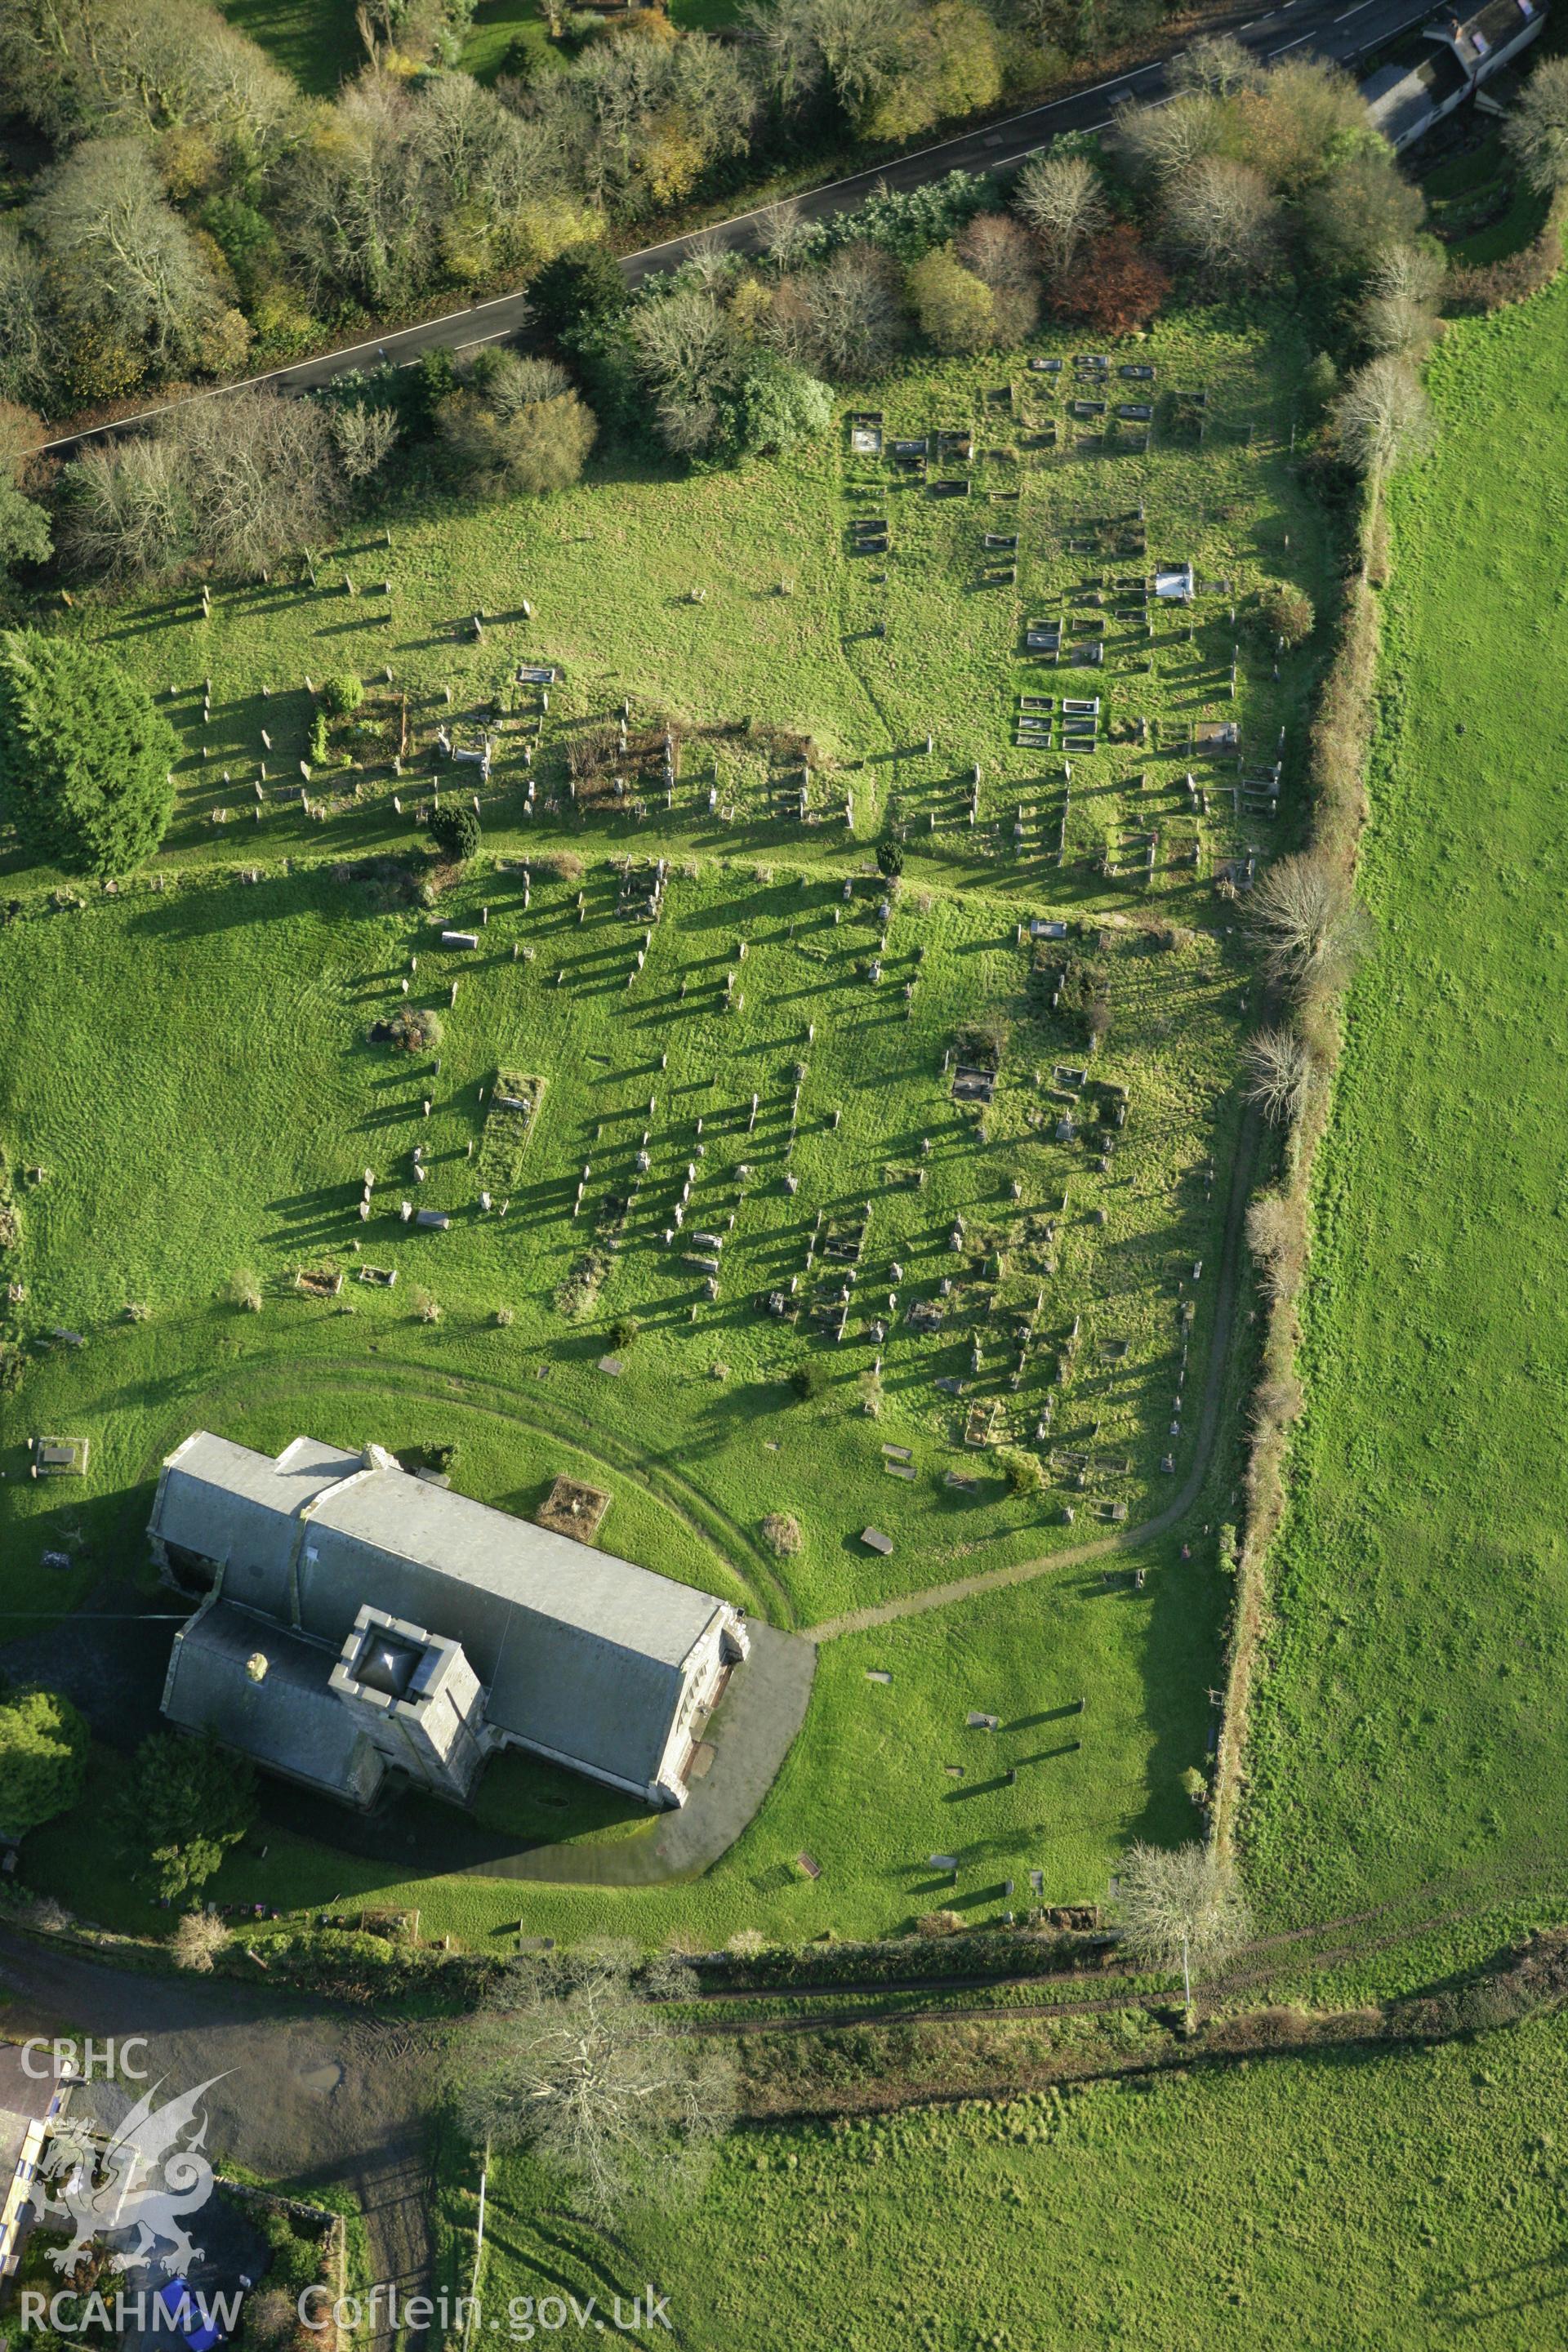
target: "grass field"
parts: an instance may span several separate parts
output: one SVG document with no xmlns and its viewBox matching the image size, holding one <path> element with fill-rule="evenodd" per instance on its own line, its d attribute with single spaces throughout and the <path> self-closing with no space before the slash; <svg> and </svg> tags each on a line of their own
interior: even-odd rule
<svg viewBox="0 0 1568 2352">
<path fill-rule="evenodd" d="M 492 2168 L 482 2304 L 487 2324 L 529 2324 L 511 2298 L 595 2295 L 604 2313 L 653 2284 L 689 2352 L 742 2342 L 757 2350 L 827 2341 L 864 2352 L 1041 2347 L 1074 2352 L 1113 2343 L 1149 2352 L 1392 2352 L 1468 2344 L 1497 2352 L 1560 2339 L 1562 2157 L 1548 2122 L 1568 2093 L 1568 2024 L 1556 2020 L 1428 2050 L 1289 2058 L 1016 2101 L 979 2103 L 848 2126 L 748 2131 L 730 2143 L 699 2208 L 689 2218 L 639 2217 L 606 2241 L 555 2211 L 548 2185 L 515 2158 Z M 473 2197 L 449 2182 L 444 2199 L 453 2284 L 468 2289 L 473 2242 Z"/>
<path fill-rule="evenodd" d="M 353 76 L 365 61 L 365 51 L 355 24 L 353 0 L 222 0 L 222 15 L 256 42 L 311 96 L 330 97 L 343 79 Z"/>
<path fill-rule="evenodd" d="M 1329 549 L 1288 464 L 1294 338 L 1207 322 L 1133 347 L 1160 373 L 1155 447 L 1090 452 L 1067 406 L 1083 385 L 1016 367 L 913 369 L 879 391 L 887 431 L 973 430 L 964 499 L 931 498 L 840 436 L 795 460 L 691 480 L 605 474 L 545 509 L 408 505 L 295 579 L 217 594 L 209 623 L 183 596 L 88 621 L 158 692 L 184 737 L 178 817 L 155 877 L 76 908 L 10 860 L 21 912 L 0 934 L 0 992 L 15 1046 L 0 1080 L 0 1135 L 23 1168 L 20 1322 L 37 1361 L 5 1422 L 5 1606 L 56 1611 L 139 1561 L 149 1483 L 163 1451 L 200 1421 L 274 1448 L 301 1426 L 345 1442 L 457 1445 L 460 1486 L 525 1511 L 562 1467 L 613 1490 L 605 1543 L 801 1625 L 1148 1518 L 1191 1465 L 1225 1206 L 1237 1145 L 1235 1048 L 1248 977 L 1213 886 L 1228 862 L 1287 832 L 1312 652 L 1282 666 L 1228 616 L 1258 580 L 1287 569 L 1321 593 Z M 700 1894 L 626 1898 L 627 1923 L 883 1927 L 924 1906 L 910 1858 L 951 1846 L 945 1728 L 986 1706 L 1019 1727 L 1094 1691 L 1085 1750 L 987 1795 L 973 1840 L 978 1904 L 1027 1860 L 1057 1897 L 1094 1895 L 1131 1829 L 1181 1830 L 1178 1774 L 1203 1756 L 1220 1612 L 1212 1530 L 1232 1509 L 1228 1440 L 1190 1526 L 1109 1591 L 1096 1568 L 834 1649 L 798 1756 L 756 1830 Z M 481 867 L 420 908 L 377 859 L 422 855 L 413 808 L 455 772 L 429 764 L 437 726 L 496 737 Z M 384 663 L 353 761 L 298 789 L 315 676 Z M 217 1891 L 268 1901 L 327 1900 L 361 1866 L 280 1838 Z M 25 1437 L 56 1423 L 92 1440 L 90 1475 L 67 1491 L 26 1479 Z M 517 1915 L 518 1891 L 467 1879 L 426 1900 L 426 1916 L 468 1934 Z M 1119 584 L 1184 559 L 1209 587 L 1195 607 L 1149 619 Z M 439 1048 L 411 1057 L 370 1042 L 405 985 L 446 1024 Z M 89 1910 L 128 1902 L 100 1851 L 72 1864 L 65 1833 L 37 1853 Z M 995 1015 L 1005 1024 L 993 1100 L 955 1101 L 952 1068 Z M 1237 722 L 1243 762 L 1284 761 L 1279 820 L 1238 784 L 1236 751 L 1194 734 Z M 1102 667 L 1027 663 L 1024 622 L 1054 614 Z M 569 764 L 626 698 L 633 739 L 567 797 Z M 1041 1459 L 1045 1496 L 1011 1496 L 992 1449 L 1006 1437 Z M 1063 740 L 1061 697 L 1078 685 L 1101 704 L 1082 747 Z M 847 1714 L 890 1717 L 870 1760 L 836 1747 Z M 805 1549 L 774 1561 L 759 1523 L 781 1508 L 801 1517 Z M 480 1096 L 543 1081 L 524 1134 Z M 637 761 L 668 721 L 680 742 L 674 788 Z M 906 836 L 910 870 L 890 887 L 867 854 L 890 829 Z M 595 1898 L 528 1893 L 542 1922 L 583 1924 Z M 889 551 L 868 561 L 846 519 L 888 511 Z M 1076 999 L 1104 989 L 1112 1019 L 1096 1055 Z M 1167 393 L 1203 385 L 1204 439 L 1172 415 Z M 399 1202 L 450 1213 L 450 1232 L 415 1234 Z M 259 1317 L 225 1300 L 241 1269 L 262 1285 Z M 557 669 L 548 696 L 511 679 L 519 657 Z M 830 1864 L 815 1888 L 787 1867 L 804 1846 Z M 658 919 L 641 911 L 656 856 L 668 873 Z M 809 1360 L 827 1388 L 802 1403 L 788 1375 Z M 349 1280 L 326 1298 L 293 1287 L 298 1271 Z M 473 927 L 477 950 L 442 950 L 441 925 Z M 870 1521 L 895 1539 L 884 1561 L 858 1541 Z M 808 823 L 786 814 L 810 756 Z M 886 1444 L 908 1448 L 913 1478 L 888 1475 Z M 1025 692 L 1053 706 L 1019 731 Z M 865 1674 L 897 1659 L 891 1696 Z"/>
<path fill-rule="evenodd" d="M 329 96 L 365 63 L 365 51 L 355 24 L 353 0 L 221 0 L 222 13 L 257 43 L 311 96 Z M 479 0 L 460 57 L 461 68 L 485 82 L 503 72 L 533 74 L 551 71 L 564 61 L 561 48 L 551 42 L 541 0 Z M 739 0 L 671 0 L 668 12 L 675 23 L 688 29 L 711 30 L 734 20 Z"/>
<path fill-rule="evenodd" d="M 1364 877 L 1379 947 L 1354 990 L 1350 1041 L 1321 1172 L 1306 1366 L 1309 1401 L 1279 1570 L 1280 1624 L 1252 1751 L 1255 1794 L 1246 1830 L 1255 1874 L 1271 1906 L 1305 1918 L 1463 1866 L 1497 1869 L 1560 1849 L 1568 1789 L 1558 1727 L 1568 1666 L 1568 1564 L 1563 1525 L 1559 1435 L 1568 1351 L 1568 1232 L 1560 1138 L 1563 929 L 1561 741 L 1568 612 L 1562 589 L 1563 421 L 1558 389 L 1568 291 L 1562 284 L 1523 308 L 1450 333 L 1430 371 L 1441 433 L 1434 455 L 1395 488 L 1384 696 Z M 1506 438 L 1510 463 L 1497 473 L 1488 457 Z"/>
</svg>

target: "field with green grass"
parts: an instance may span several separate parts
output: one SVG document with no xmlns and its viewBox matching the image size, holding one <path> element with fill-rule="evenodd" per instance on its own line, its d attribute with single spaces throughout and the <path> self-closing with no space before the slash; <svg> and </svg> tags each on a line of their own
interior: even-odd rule
<svg viewBox="0 0 1568 2352">
<path fill-rule="evenodd" d="M 311 96 L 331 96 L 342 79 L 353 77 L 365 62 L 365 51 L 355 23 L 353 0 L 220 0 L 223 15 L 253 39 Z M 561 47 L 551 41 L 544 10 L 538 0 L 479 0 L 458 61 L 462 69 L 485 83 L 503 73 L 532 75 L 552 70 L 564 60 Z M 710 31 L 735 20 L 739 0 L 670 0 L 668 15 L 682 28 Z"/>
<path fill-rule="evenodd" d="M 626 986 L 640 930 L 620 914 L 616 874 L 595 866 L 582 882 L 540 884 L 524 916 L 510 877 L 485 876 L 446 895 L 439 915 L 371 916 L 326 872 L 247 889 L 234 877 L 12 923 L 0 953 L 17 1005 L 11 1129 L 46 1178 L 24 1189 L 23 1276 L 47 1363 L 25 1394 L 91 1439 L 89 1491 L 109 1496 L 144 1481 L 198 1400 L 160 1384 L 172 1353 L 200 1372 L 229 1422 L 251 1361 L 324 1362 L 318 1413 L 371 1436 L 384 1351 L 475 1386 L 578 1431 L 612 1469 L 666 1461 L 670 1498 L 715 1514 L 685 1568 L 784 1623 L 807 1624 L 1067 1538 L 1069 1495 L 1079 1532 L 1152 1517 L 1194 1454 L 1195 1412 L 1171 1436 L 1188 1347 L 1201 1373 L 1208 1318 L 1184 1327 L 1178 1284 L 1200 1258 L 1216 1264 L 1224 1190 L 1203 1171 L 1235 1156 L 1226 1012 L 1236 983 L 1215 951 L 1156 952 L 1133 930 L 1109 953 L 1122 1025 L 1076 1088 L 1052 1081 L 1071 1046 L 1029 990 L 1014 907 L 969 897 L 894 913 L 877 987 L 874 880 L 845 924 L 834 879 L 673 881 L 643 971 Z M 980 1005 L 1010 1017 L 1009 1056 L 984 1115 L 954 1100 L 944 1060 Z M 412 1056 L 370 1041 L 415 961 L 417 994 L 445 1006 L 440 1052 Z M 1009 1495 L 994 1449 L 1005 1440 L 1038 1453 L 1058 1492 L 1053 1506 Z M 463 1435 L 455 1471 L 515 1508 L 541 1500 Z M 14 1509 L 45 1547 L 65 1489 L 29 1480 L 13 1450 Z M 808 1538 L 798 1558 L 773 1561 L 760 1534 L 769 1511 L 795 1511 Z M 543 1082 L 534 1120 L 487 1105 L 515 1067 Z M 262 1283 L 259 1318 L 224 1297 L 237 1269 Z M 486 950 L 441 950 L 438 924 L 472 921 Z M 347 1359 L 372 1391 L 354 1404 L 331 1392 Z M 445 1233 L 405 1224 L 404 1202 L 452 1218 Z M 895 1539 L 885 1560 L 858 1541 L 873 1517 Z M 634 1510 L 602 1539 L 647 1547 Z M 115 1039 L 114 1112 L 104 1096 L 104 1037 Z M 442 1438 L 444 1402 L 431 1401 L 421 1433 Z M 358 1215 L 364 1169 L 376 1176 L 368 1222 Z M 803 1401 L 789 1383 L 804 1369 L 823 1387 Z M 284 1381 L 282 1412 L 297 1420 L 305 1397 Z M 1105 1118 L 1126 1087 L 1126 1128 Z"/>
<path fill-rule="evenodd" d="M 1561 1850 L 1568 1792 L 1559 1727 L 1568 1662 L 1568 1557 L 1563 1527 L 1560 1428 L 1568 1360 L 1568 1207 L 1560 1140 L 1564 958 L 1562 740 L 1568 608 L 1562 586 L 1564 424 L 1559 387 L 1568 290 L 1561 284 L 1523 307 L 1450 333 L 1429 371 L 1440 433 L 1434 454 L 1394 488 L 1381 736 L 1375 751 L 1364 884 L 1379 941 L 1353 992 L 1349 1044 L 1321 1171 L 1317 1249 L 1308 1296 L 1307 1397 L 1279 1577 L 1279 1623 L 1252 1747 L 1254 1793 L 1245 1832 L 1258 1890 L 1276 1911 L 1305 1918 L 1467 1868 L 1500 1874 Z"/>
<path fill-rule="evenodd" d="M 637 2216 L 605 2238 L 558 2211 L 548 2184 L 522 2159 L 492 2167 L 481 2302 L 487 2326 L 538 2326 L 523 2301 L 566 2294 L 625 2315 L 651 2279 L 689 2352 L 833 2342 L 864 2352 L 973 2352 L 973 2347 L 1134 2346 L 1145 2352 L 1445 2347 L 1459 2341 L 1500 2352 L 1560 2337 L 1562 2158 L 1550 2123 L 1568 2092 L 1568 2027 L 1560 2018 L 1433 2049 L 1311 2054 L 837 2126 L 749 2130 L 729 2142 L 697 2210 L 672 2228 L 667 2217 Z M 448 2289 L 466 2291 L 472 2273 L 474 2197 L 454 2179 L 443 2192 Z"/>
<path fill-rule="evenodd" d="M 1295 335 L 1210 321 L 1164 330 L 1114 358 L 1155 372 L 1153 446 L 1072 407 L 1144 385 L 1014 363 L 910 369 L 867 398 L 882 447 L 857 450 L 848 427 L 801 457 L 708 478 L 606 471 L 551 505 L 476 509 L 413 499 L 286 578 L 79 617 L 154 688 L 182 736 L 179 814 L 157 869 L 112 895 L 68 890 L 9 856 L 0 983 L 13 1049 L 0 1076 L 0 1136 L 22 1174 L 15 1326 L 31 1369 L 5 1410 L 3 1604 L 28 1625 L 138 1573 L 156 1464 L 195 1424 L 274 1450 L 296 1432 L 453 1454 L 460 1487 L 527 1513 L 564 1469 L 612 1493 L 604 1544 L 802 1628 L 1140 1528 L 1200 1478 L 1187 1517 L 1140 1549 L 828 1643 L 805 1732 L 761 1820 L 700 1888 L 597 1895 L 464 1877 L 421 1883 L 430 1929 L 481 1938 L 507 1919 L 577 1931 L 609 1915 L 636 1933 L 883 1929 L 930 1905 L 929 1851 L 962 1851 L 963 1903 L 989 1916 L 1028 1867 L 1047 1900 L 1094 1899 L 1130 1833 L 1182 1834 L 1181 1772 L 1204 1759 L 1225 1599 L 1215 1534 L 1234 1510 L 1234 1420 L 1199 1453 L 1228 1213 L 1246 1170 L 1235 1058 L 1250 980 L 1218 882 L 1290 835 L 1314 648 L 1275 661 L 1247 617 L 1258 584 L 1285 573 L 1323 595 L 1331 549 L 1289 462 Z M 216 1895 L 289 1906 L 384 1887 L 398 1873 L 281 1832 L 227 1864 Z M 145 1916 L 81 1821 L 35 1840 L 32 1864 L 93 1916 Z M 494 1798 L 520 1836 L 625 1837 L 626 1823 L 519 1768 Z M 470 871 L 437 869 L 418 817 L 478 784 L 486 833 Z M 311 684 L 352 666 L 371 692 L 320 759 Z M 29 1480 L 26 1439 L 58 1427 L 91 1443 L 85 1481 Z M 1142 603 L 1154 568 L 1191 561 L 1201 590 L 1192 607 Z M 936 491 L 892 462 L 894 439 L 942 433 Z M 443 1024 L 415 1054 L 379 1034 L 408 1012 Z M 1007 1727 L 983 1762 L 962 1727 L 973 1707 Z M 1016 1494 L 1003 1473 L 1008 1448 L 1040 1465 L 1043 1491 Z M 437 734 L 493 755 L 489 777 L 444 761 Z M 804 1547 L 775 1558 L 762 1521 L 795 1514 Z M 1062 663 L 1028 655 L 1027 628 L 1059 624 Z M 876 843 L 902 845 L 902 877 L 876 872 Z M 410 1226 L 403 1203 L 447 1214 L 446 1232 Z M 1083 1697 L 1080 1747 L 1050 1725 Z"/>
<path fill-rule="evenodd" d="M 222 0 L 222 13 L 235 26 L 254 40 L 312 97 L 331 97 L 342 80 L 352 77 L 365 62 L 365 50 L 356 26 L 353 0 Z"/>
<path fill-rule="evenodd" d="M 461 68 L 481 81 L 491 82 L 501 73 L 537 75 L 564 62 L 561 49 L 551 41 L 544 13 L 538 0 L 479 0 L 463 47 Z"/>
</svg>

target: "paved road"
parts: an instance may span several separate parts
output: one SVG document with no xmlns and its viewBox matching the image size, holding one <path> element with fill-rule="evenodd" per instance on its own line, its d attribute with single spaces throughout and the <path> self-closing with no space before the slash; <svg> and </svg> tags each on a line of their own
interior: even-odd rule
<svg viewBox="0 0 1568 2352">
<path fill-rule="evenodd" d="M 805 216 L 820 219 L 858 206 L 881 186 L 905 191 L 943 177 L 952 171 L 987 172 L 1015 164 L 1064 131 L 1103 128 L 1117 103 L 1158 99 L 1165 89 L 1166 66 L 1179 47 L 1162 58 L 1072 94 L 985 125 L 859 174 L 804 193 L 797 201 Z M 1346 8 L 1336 0 L 1281 0 L 1281 5 L 1247 16 L 1239 8 L 1213 17 L 1206 29 L 1230 31 L 1265 61 L 1300 49 L 1348 64 L 1433 13 L 1432 0 L 1415 7 L 1409 0 L 1359 0 Z M 289 393 L 314 389 L 350 369 L 409 364 L 429 350 L 467 348 L 519 334 L 528 320 L 525 294 L 502 295 L 246 381 Z M 689 256 L 698 234 L 741 252 L 756 247 L 762 214 L 751 212 L 626 257 L 621 265 L 631 285 L 675 268 Z M 168 401 L 105 425 L 59 435 L 43 446 L 58 456 L 95 437 L 142 424 L 181 404 Z M 216 398 L 236 386 L 187 394 L 186 399 Z"/>
</svg>

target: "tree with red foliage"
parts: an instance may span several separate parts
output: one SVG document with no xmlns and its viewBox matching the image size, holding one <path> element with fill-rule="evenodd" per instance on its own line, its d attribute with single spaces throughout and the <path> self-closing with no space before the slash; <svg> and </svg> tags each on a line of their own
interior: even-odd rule
<svg viewBox="0 0 1568 2352">
<path fill-rule="evenodd" d="M 1049 309 L 1059 317 L 1086 324 L 1110 338 L 1146 326 L 1161 308 L 1172 285 L 1167 272 L 1147 253 L 1131 224 L 1121 224 L 1094 238 L 1076 261 L 1055 280 L 1048 296 Z"/>
</svg>

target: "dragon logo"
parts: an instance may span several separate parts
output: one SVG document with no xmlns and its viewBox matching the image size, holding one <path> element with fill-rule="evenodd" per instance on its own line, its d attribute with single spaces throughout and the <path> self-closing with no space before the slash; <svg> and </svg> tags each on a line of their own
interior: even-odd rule
<svg viewBox="0 0 1568 2352">
<path fill-rule="evenodd" d="M 59 2271 L 70 2272 L 99 2238 L 115 2242 L 110 2266 L 118 2273 L 146 2263 L 171 2274 L 185 2272 L 203 2253 L 188 2234 L 184 2219 L 205 2206 L 214 2189 L 214 2168 L 205 2151 L 206 2119 L 199 2103 L 221 2074 L 157 2107 L 161 2078 L 107 2135 L 68 2125 L 48 2141 L 31 2200 L 36 2221 L 67 2224 L 73 2233 L 68 2245 L 47 2252 Z"/>
</svg>

